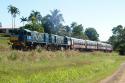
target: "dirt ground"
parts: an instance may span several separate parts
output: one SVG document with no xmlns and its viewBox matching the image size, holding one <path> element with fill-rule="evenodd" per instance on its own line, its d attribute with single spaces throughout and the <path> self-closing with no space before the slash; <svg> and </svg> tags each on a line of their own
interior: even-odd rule
<svg viewBox="0 0 125 83">
<path fill-rule="evenodd" d="M 120 68 L 112 75 L 101 81 L 100 83 L 125 83 L 125 63 L 121 64 Z"/>
</svg>

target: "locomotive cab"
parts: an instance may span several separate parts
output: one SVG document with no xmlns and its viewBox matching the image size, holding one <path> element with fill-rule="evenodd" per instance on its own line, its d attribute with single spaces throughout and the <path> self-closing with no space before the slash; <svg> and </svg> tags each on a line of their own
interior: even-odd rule
<svg viewBox="0 0 125 83">
<path fill-rule="evenodd" d="M 18 41 L 19 31 L 19 30 L 14 29 L 10 31 L 11 35 L 10 40 L 11 43 L 17 41 Z"/>
<path fill-rule="evenodd" d="M 10 41 L 12 45 L 12 48 L 14 49 L 17 48 L 15 49 L 20 49 L 25 46 L 26 43 L 27 45 L 27 42 L 30 42 L 32 38 L 31 37 L 31 31 L 26 29 L 22 29 L 18 30 L 13 31 L 12 35 L 11 33 Z"/>
</svg>

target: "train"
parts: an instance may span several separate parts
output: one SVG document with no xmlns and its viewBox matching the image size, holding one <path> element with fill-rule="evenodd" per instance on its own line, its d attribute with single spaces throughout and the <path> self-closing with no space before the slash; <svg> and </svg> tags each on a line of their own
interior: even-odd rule
<svg viewBox="0 0 125 83">
<path fill-rule="evenodd" d="M 26 29 L 21 29 L 19 30 L 15 33 L 12 34 L 10 38 L 10 42 L 13 49 L 34 49 L 38 47 L 44 48 L 48 50 L 72 50 L 87 51 L 99 51 L 112 52 L 113 50 L 112 45 L 98 41 L 94 41 L 81 39 L 65 36 L 61 36 L 53 34 L 44 33 L 36 32 L 38 31 L 33 31 Z"/>
</svg>

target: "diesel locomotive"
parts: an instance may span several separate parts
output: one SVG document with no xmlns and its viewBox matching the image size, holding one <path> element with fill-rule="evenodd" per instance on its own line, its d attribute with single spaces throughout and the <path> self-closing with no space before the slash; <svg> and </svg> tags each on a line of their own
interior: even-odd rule
<svg viewBox="0 0 125 83">
<path fill-rule="evenodd" d="M 65 36 L 61 36 L 52 34 L 44 33 L 40 33 L 36 31 L 32 31 L 27 29 L 21 29 L 23 30 L 18 30 L 17 32 L 12 34 L 10 38 L 10 41 L 13 49 L 35 49 L 37 46 L 41 46 L 39 47 L 44 48 L 48 50 L 73 50 L 88 51 L 86 50 L 91 51 L 103 51 L 110 52 L 114 49 L 112 49 L 112 45 L 98 41 L 93 41 L 81 39 Z"/>
</svg>

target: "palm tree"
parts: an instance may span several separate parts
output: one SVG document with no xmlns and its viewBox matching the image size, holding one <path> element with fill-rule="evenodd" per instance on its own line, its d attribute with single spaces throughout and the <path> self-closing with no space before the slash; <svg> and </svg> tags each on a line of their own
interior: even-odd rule
<svg viewBox="0 0 125 83">
<path fill-rule="evenodd" d="M 61 15 L 60 10 L 54 9 L 56 10 L 50 11 L 51 13 L 51 18 L 56 22 L 54 23 L 59 22 L 63 22 L 64 20 L 62 14 Z"/>
<path fill-rule="evenodd" d="M 32 22 L 33 23 L 40 23 L 42 19 L 42 14 L 41 16 L 40 12 L 36 11 L 33 10 L 28 18 L 28 20 Z"/>
<path fill-rule="evenodd" d="M 53 29 L 55 34 L 57 34 L 58 31 L 60 27 L 60 24 L 61 26 L 63 21 L 64 23 L 64 20 L 62 14 L 61 15 L 60 10 L 55 9 L 55 10 L 49 12 L 51 12 L 50 19 L 53 25 Z"/>
<path fill-rule="evenodd" d="M 62 24 L 64 21 L 63 17 L 59 10 L 55 9 L 56 10 L 51 11 L 50 10 L 51 14 L 49 14 L 42 18 L 42 23 L 44 27 L 44 31 L 47 33 L 49 33 L 58 34 L 60 29 L 61 29 L 61 28 L 63 24 Z"/>
<path fill-rule="evenodd" d="M 12 28 L 15 28 L 15 19 L 17 14 L 20 14 L 19 9 L 14 6 L 10 5 L 8 7 L 8 13 L 10 13 L 12 17 Z"/>
<path fill-rule="evenodd" d="M 20 17 L 21 21 L 22 23 L 23 21 L 23 25 L 24 27 L 24 23 L 27 21 L 27 17 L 23 17 L 23 15 L 21 19 Z"/>
</svg>

